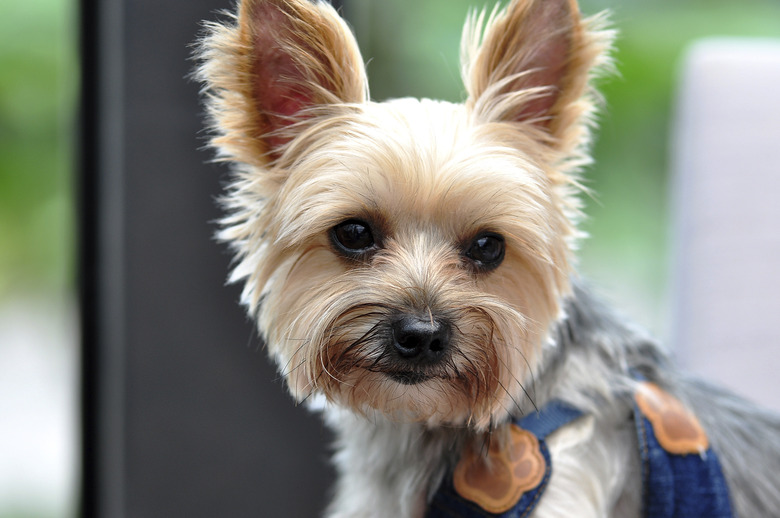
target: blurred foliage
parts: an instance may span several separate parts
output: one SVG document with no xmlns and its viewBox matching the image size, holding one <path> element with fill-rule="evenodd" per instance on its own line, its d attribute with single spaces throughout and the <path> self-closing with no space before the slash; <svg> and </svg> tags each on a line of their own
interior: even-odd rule
<svg viewBox="0 0 780 518">
<path fill-rule="evenodd" d="M 594 149 L 595 163 L 586 174 L 586 184 L 594 193 L 588 204 L 585 228 L 593 237 L 584 243 L 581 258 L 583 271 L 620 302 L 624 302 L 653 329 L 660 325 L 667 265 L 667 178 L 673 97 L 681 58 L 687 44 L 700 37 L 716 36 L 780 37 L 780 3 L 776 0 L 657 0 L 650 2 L 635 0 L 580 0 L 583 13 L 594 14 L 609 8 L 612 25 L 619 33 L 614 54 L 618 75 L 601 80 L 601 89 L 606 100 Z M 462 23 L 470 7 L 492 6 L 494 2 L 467 0 L 348 1 L 344 12 L 353 24 L 368 64 L 371 92 L 374 99 L 404 96 L 442 98 L 458 102 L 465 97 L 459 74 L 458 50 Z"/>
<path fill-rule="evenodd" d="M 74 107 L 77 70 L 75 56 L 75 39 L 72 24 L 75 4 L 69 0 L 26 0 L 22 2 L 5 2 L 0 20 L 0 159 L 0 296 L 12 291 L 60 288 L 72 285 L 74 246 L 73 188 L 72 161 L 74 143 Z"/>
<path fill-rule="evenodd" d="M 650 299 L 637 303 L 646 314 L 657 310 L 646 306 L 660 306 L 664 295 L 668 244 L 667 176 L 669 172 L 670 140 L 673 136 L 674 96 L 686 46 L 696 39 L 715 36 L 780 37 L 780 3 L 774 0 L 760 1 L 677 0 L 648 3 L 623 3 L 614 8 L 613 22 L 619 31 L 615 54 L 619 76 L 603 82 L 602 90 L 607 106 L 602 118 L 594 152 L 596 162 L 588 176 L 597 199 L 587 208 L 591 219 L 587 226 L 594 238 L 583 249 L 583 269 L 616 291 L 623 289 L 614 283 L 634 283 L 634 289 Z M 664 315 L 650 315 L 650 319 L 659 320 Z"/>
</svg>

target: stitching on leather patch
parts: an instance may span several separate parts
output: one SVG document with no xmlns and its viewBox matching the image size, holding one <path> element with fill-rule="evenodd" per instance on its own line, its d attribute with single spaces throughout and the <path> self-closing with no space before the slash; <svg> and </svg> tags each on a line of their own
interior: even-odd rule
<svg viewBox="0 0 780 518">
<path fill-rule="evenodd" d="M 526 492 L 537 487 L 543 479 L 547 468 L 545 460 L 541 452 L 538 439 L 530 432 L 511 423 L 509 439 L 504 445 L 499 445 L 497 440 L 491 444 L 486 456 L 477 451 L 472 447 L 467 448 L 453 473 L 453 484 L 456 491 L 462 498 L 473 502 L 491 513 L 503 513 L 515 506 Z"/>
</svg>

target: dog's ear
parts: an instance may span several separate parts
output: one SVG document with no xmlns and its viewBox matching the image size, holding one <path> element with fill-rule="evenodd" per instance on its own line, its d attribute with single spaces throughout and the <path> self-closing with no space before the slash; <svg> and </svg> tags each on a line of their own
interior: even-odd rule
<svg viewBox="0 0 780 518">
<path fill-rule="evenodd" d="M 356 41 L 347 25 L 328 3 L 305 0 L 241 0 L 235 25 L 212 24 L 198 51 L 202 62 L 197 75 L 204 82 L 208 98 L 207 103 L 213 126 L 217 133 L 212 143 L 224 158 L 254 165 L 263 165 L 278 157 L 287 143 L 295 136 L 299 123 L 323 112 L 322 108 L 338 104 L 364 102 L 368 97 L 365 71 Z"/>
<path fill-rule="evenodd" d="M 542 130 L 556 142 L 560 143 L 573 135 L 566 134 L 594 109 L 588 94 L 588 81 L 594 67 L 607 61 L 607 53 L 613 34 L 609 31 L 596 31 L 600 19 L 582 20 L 575 0 L 513 0 L 505 10 L 493 12 L 485 23 L 485 13 L 471 17 L 464 30 L 462 46 L 463 74 L 469 97 L 469 104 L 482 120 L 526 122 Z"/>
</svg>

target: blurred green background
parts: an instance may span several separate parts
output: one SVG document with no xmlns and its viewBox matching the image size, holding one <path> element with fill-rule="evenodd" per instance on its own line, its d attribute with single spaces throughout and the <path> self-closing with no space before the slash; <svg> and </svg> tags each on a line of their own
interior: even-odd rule
<svg viewBox="0 0 780 518">
<path fill-rule="evenodd" d="M 597 195 L 588 201 L 587 230 L 593 237 L 584 244 L 581 269 L 603 287 L 602 291 L 656 332 L 663 332 L 668 217 L 666 199 L 670 128 L 676 73 L 684 47 L 693 39 L 713 35 L 780 37 L 780 2 L 776 0 L 614 0 L 582 0 L 582 11 L 593 14 L 607 7 L 620 34 L 615 54 L 619 75 L 601 82 L 607 103 L 595 148 L 596 164 L 587 171 L 587 184 Z M 76 140 L 77 67 L 74 0 L 27 0 L 5 3 L 0 21 L 0 260 L 0 311 L 29 296 L 73 300 L 75 243 L 74 147 Z M 482 0 L 347 0 L 345 11 L 357 33 L 367 61 L 374 99 L 403 96 L 431 97 L 462 100 L 457 53 L 461 24 L 469 7 L 487 4 Z M 9 497 L 0 486 L 0 518 L 66 515 L 67 501 L 41 511 L 34 501 L 28 505 Z"/>
<path fill-rule="evenodd" d="M 75 44 L 75 2 L 71 0 L 27 0 L 23 2 L 5 2 L 0 20 L 0 299 L 22 291 L 72 289 L 74 280 L 74 184 L 75 106 L 78 69 Z"/>
<path fill-rule="evenodd" d="M 75 0 L 26 0 L 3 2 L 0 20 L 0 518 L 59 518 L 73 515 L 77 454 L 75 450 L 77 414 L 76 407 L 77 323 L 75 303 L 75 182 L 76 106 L 78 74 Z"/>
</svg>

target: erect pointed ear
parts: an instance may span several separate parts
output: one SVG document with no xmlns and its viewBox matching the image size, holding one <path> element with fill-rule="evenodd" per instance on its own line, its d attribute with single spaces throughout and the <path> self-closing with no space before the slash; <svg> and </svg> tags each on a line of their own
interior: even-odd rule
<svg viewBox="0 0 780 518">
<path fill-rule="evenodd" d="M 206 85 L 209 112 L 218 135 L 211 141 L 224 157 L 241 162 L 262 165 L 278 157 L 287 143 L 295 136 L 295 123 L 322 113 L 324 107 L 340 104 L 364 102 L 368 97 L 365 71 L 356 41 L 346 24 L 328 3 L 303 0 L 240 0 L 236 24 L 231 26 L 215 24 L 209 27 L 211 33 L 202 41 L 199 53 L 202 63 L 197 75 Z"/>
<path fill-rule="evenodd" d="M 504 11 L 494 11 L 485 23 L 483 14 L 471 18 L 464 29 L 462 48 L 463 74 L 469 97 L 469 104 L 484 120 L 527 122 L 545 131 L 556 140 L 566 138 L 567 131 L 582 120 L 594 108 L 588 94 L 588 81 L 593 67 L 608 61 L 607 54 L 613 36 L 612 32 L 594 30 L 600 19 L 582 20 L 575 0 L 512 0 Z"/>
</svg>

